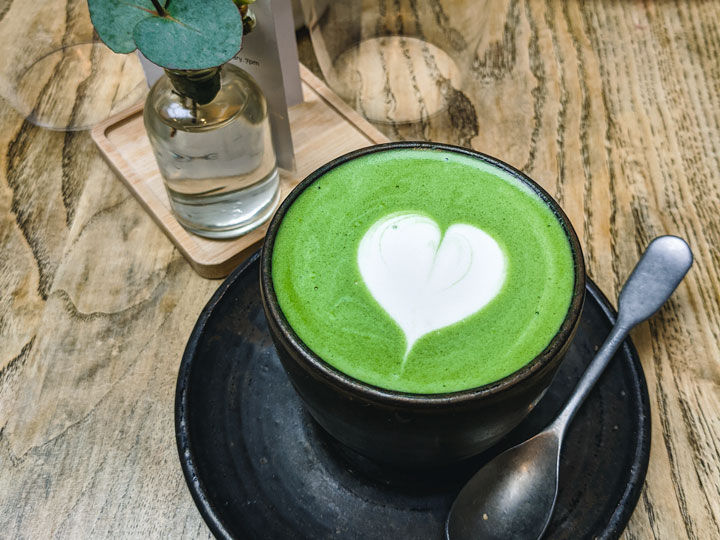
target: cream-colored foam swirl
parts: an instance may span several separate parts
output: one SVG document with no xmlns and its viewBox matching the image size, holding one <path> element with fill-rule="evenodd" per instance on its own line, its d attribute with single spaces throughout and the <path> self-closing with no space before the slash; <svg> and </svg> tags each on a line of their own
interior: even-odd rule
<svg viewBox="0 0 720 540">
<path fill-rule="evenodd" d="M 391 316 L 405 333 L 407 346 L 405 360 L 418 339 L 430 332 L 463 320 L 488 304 L 501 290 L 506 275 L 506 261 L 504 253 L 496 241 L 484 231 L 467 224 L 455 224 L 449 227 L 443 236 L 437 223 L 427 216 L 409 213 L 394 213 L 381 219 L 371 226 L 361 240 L 357 255 L 360 272 L 367 287 L 380 306 Z"/>
</svg>

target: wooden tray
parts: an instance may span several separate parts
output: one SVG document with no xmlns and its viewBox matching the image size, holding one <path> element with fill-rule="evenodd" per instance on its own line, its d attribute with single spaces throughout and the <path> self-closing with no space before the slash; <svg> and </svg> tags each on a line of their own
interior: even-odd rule
<svg viewBox="0 0 720 540">
<path fill-rule="evenodd" d="M 267 224 L 239 238 L 231 240 L 210 240 L 189 233 L 176 221 L 171 212 L 166 191 L 144 128 L 142 116 L 143 103 L 141 103 L 93 127 L 91 135 L 110 165 L 146 210 L 199 274 L 207 278 L 219 278 L 228 275 L 239 263 L 253 252 L 265 236 Z M 296 172 L 281 171 L 281 188 L 283 198 L 301 180 L 315 169 L 334 158 L 358 148 L 389 141 L 386 137 L 345 103 L 306 68 L 301 65 L 300 70 L 303 89 L 304 102 L 290 109 L 290 120 L 296 160 Z"/>
</svg>

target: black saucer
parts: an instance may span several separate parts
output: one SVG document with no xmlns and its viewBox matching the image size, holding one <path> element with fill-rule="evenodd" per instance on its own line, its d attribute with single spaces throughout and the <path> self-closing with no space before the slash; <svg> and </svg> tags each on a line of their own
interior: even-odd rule
<svg viewBox="0 0 720 540">
<path fill-rule="evenodd" d="M 443 539 L 445 518 L 456 493 L 473 473 L 494 454 L 540 430 L 557 412 L 609 330 L 616 314 L 593 282 L 588 282 L 586 303 L 577 335 L 548 393 L 531 415 L 498 447 L 477 458 L 449 468 L 423 472 L 388 470 L 346 449 L 325 434 L 303 410 L 274 352 L 259 297 L 257 253 L 228 277 L 204 309 L 190 337 L 179 372 L 176 395 L 176 435 L 181 464 L 192 495 L 209 528 L 219 538 L 313 539 L 348 538 L 368 540 Z M 635 506 L 644 480 L 649 457 L 650 415 L 646 384 L 636 351 L 628 339 L 571 425 L 563 449 L 558 502 L 545 538 L 573 540 L 619 538 Z"/>
</svg>

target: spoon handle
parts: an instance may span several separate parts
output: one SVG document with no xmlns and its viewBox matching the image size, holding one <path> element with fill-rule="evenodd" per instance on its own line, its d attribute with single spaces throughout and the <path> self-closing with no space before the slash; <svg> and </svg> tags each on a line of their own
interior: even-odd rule
<svg viewBox="0 0 720 540">
<path fill-rule="evenodd" d="M 692 265 L 693 257 L 690 248 L 683 239 L 673 236 L 661 236 L 652 241 L 626 282 L 620 294 L 617 320 L 612 330 L 579 382 L 574 393 L 556 419 L 547 429 L 557 432 L 561 440 L 567 427 L 631 329 L 654 314 L 670 296 Z"/>
</svg>

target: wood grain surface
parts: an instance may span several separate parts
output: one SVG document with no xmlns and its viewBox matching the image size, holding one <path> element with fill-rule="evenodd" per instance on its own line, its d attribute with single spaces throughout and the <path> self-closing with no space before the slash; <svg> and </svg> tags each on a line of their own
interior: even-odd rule
<svg viewBox="0 0 720 540">
<path fill-rule="evenodd" d="M 448 111 L 415 125 L 379 125 L 390 139 L 421 138 L 463 144 L 496 156 L 525 171 L 558 198 L 578 230 L 590 276 L 613 298 L 646 244 L 656 235 L 671 233 L 686 237 L 696 254 L 696 264 L 669 303 L 650 321 L 632 333 L 649 383 L 652 412 L 652 451 L 646 484 L 636 510 L 624 534 L 624 539 L 720 539 L 720 62 L 720 2 L 704 0 L 682 2 L 609 0 L 491 0 L 472 2 L 473 12 L 459 21 L 454 15 L 457 2 L 435 2 L 437 23 L 465 38 L 457 43 L 470 57 L 461 88 L 453 89 Z M 20 62 L 50 46 L 87 38 L 89 30 L 82 0 L 0 1 L 0 376 L 0 538 L 206 538 L 211 537 L 190 497 L 179 466 L 174 440 L 173 403 L 177 370 L 185 343 L 200 311 L 220 282 L 199 278 L 105 163 L 86 132 L 54 132 L 23 121 L 12 80 Z M 137 84 L 137 71 L 126 65 L 113 70 L 92 72 L 76 84 L 62 86 L 75 99 L 92 88 L 110 88 L 97 103 L 110 113 Z M 64 78 L 63 64 L 45 77 L 25 83 L 24 94 L 43 98 Z M 301 60 L 314 63 L 307 38 L 300 40 Z M 81 99 L 71 114 L 82 113 Z"/>
</svg>

